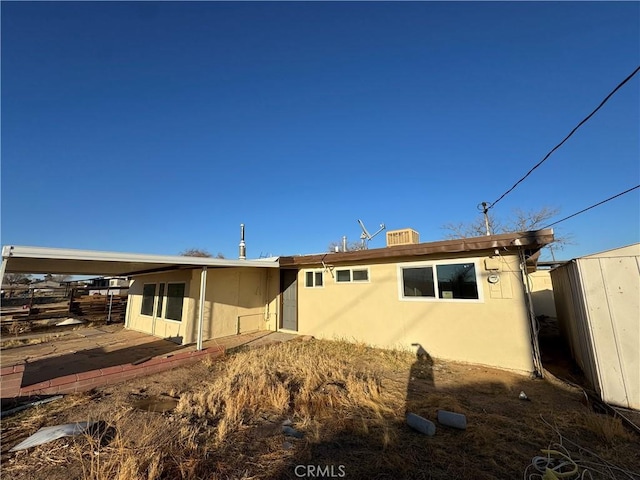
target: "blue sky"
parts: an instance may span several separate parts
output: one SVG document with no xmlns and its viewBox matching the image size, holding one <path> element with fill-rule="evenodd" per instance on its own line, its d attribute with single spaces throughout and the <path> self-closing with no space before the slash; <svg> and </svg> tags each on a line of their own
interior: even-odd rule
<svg viewBox="0 0 640 480">
<path fill-rule="evenodd" d="M 637 2 L 487 3 L 386 2 L 320 3 L 2 2 L 2 244 L 11 244 L 171 254 L 193 246 L 236 257 L 240 223 L 245 223 L 249 257 L 320 252 L 344 235 L 354 242 L 359 236 L 358 218 L 373 231 L 383 221 L 389 229 L 414 228 L 424 241 L 443 239 L 445 223 L 474 221 L 479 201 L 494 201 L 540 159 L 640 63 L 640 6 Z M 640 79 L 638 74 L 554 155 L 493 209 L 499 217 L 508 218 L 514 208 L 559 207 L 558 219 L 640 183 Z M 558 256 L 569 258 L 640 241 L 640 196 L 637 190 L 557 226 L 560 233 L 572 233 L 575 243 Z M 385 246 L 382 233 L 369 247 Z"/>
</svg>

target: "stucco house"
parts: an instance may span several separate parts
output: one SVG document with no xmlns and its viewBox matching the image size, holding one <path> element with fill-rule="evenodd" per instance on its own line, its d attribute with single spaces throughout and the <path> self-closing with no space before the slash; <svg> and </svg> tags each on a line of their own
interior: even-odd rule
<svg viewBox="0 0 640 480">
<path fill-rule="evenodd" d="M 524 372 L 541 371 L 531 300 L 525 280 L 526 270 L 533 271 L 541 248 L 553 241 L 553 230 L 537 231 L 395 246 L 368 250 L 280 258 L 281 294 L 281 312 L 278 328 L 329 339 L 336 338 L 359 341 L 382 347 L 410 348 L 418 344 L 434 357 L 482 364 Z"/>
<path fill-rule="evenodd" d="M 130 281 L 125 327 L 185 344 L 195 342 L 200 349 L 203 341 L 254 330 L 280 330 L 330 339 L 338 338 L 363 342 L 376 346 L 410 348 L 418 344 L 434 357 L 483 364 L 523 372 L 542 372 L 534 319 L 525 275 L 534 268 L 540 249 L 553 241 L 553 230 L 536 231 L 423 243 L 412 243 L 368 250 L 250 260 L 241 260 L 132 254 L 11 246 L 3 247 L 2 272 L 29 272 L 46 271 L 65 274 L 97 274 L 129 277 Z"/>
</svg>

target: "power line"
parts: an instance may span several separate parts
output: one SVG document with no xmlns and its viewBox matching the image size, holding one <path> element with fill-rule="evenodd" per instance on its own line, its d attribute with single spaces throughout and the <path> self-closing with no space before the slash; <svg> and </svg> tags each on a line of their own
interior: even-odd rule
<svg viewBox="0 0 640 480">
<path fill-rule="evenodd" d="M 616 198 L 621 196 L 634 190 L 640 188 L 640 184 L 625 191 L 615 195 L 575 213 L 542 228 L 545 229 L 562 222 L 578 215 L 596 207 Z"/>
<path fill-rule="evenodd" d="M 635 70 L 612 90 L 591 113 L 580 122 L 574 129 L 539 162 L 532 168 L 508 190 L 500 196 L 497 200 L 490 204 L 487 210 L 492 208 L 501 200 L 512 191 L 536 169 L 540 166 L 580 128 L 585 123 L 627 82 L 640 71 L 640 65 Z"/>
</svg>

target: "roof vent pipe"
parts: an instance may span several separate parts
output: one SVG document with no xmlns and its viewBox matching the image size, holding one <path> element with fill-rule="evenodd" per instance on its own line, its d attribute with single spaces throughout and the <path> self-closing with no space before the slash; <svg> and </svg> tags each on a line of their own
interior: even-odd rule
<svg viewBox="0 0 640 480">
<path fill-rule="evenodd" d="M 348 237 L 344 236 L 342 238 L 342 251 L 345 252 L 347 251 L 347 238 Z"/>
<path fill-rule="evenodd" d="M 241 238 L 239 246 L 239 259 L 241 260 L 245 260 L 246 258 L 246 250 L 244 224 L 240 224 L 241 230 Z"/>
</svg>

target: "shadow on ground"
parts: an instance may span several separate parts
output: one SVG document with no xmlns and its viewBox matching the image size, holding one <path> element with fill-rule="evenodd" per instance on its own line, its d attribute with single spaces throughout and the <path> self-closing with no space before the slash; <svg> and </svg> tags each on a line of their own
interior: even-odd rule
<svg viewBox="0 0 640 480">
<path fill-rule="evenodd" d="M 22 387 L 32 385 L 44 381 L 55 378 L 113 366 L 132 363 L 155 356 L 163 355 L 176 352 L 187 347 L 174 343 L 173 341 L 161 339 L 154 341 L 113 350 L 102 347 L 79 351 L 58 356 L 44 358 L 26 362 L 22 382 Z"/>
</svg>

